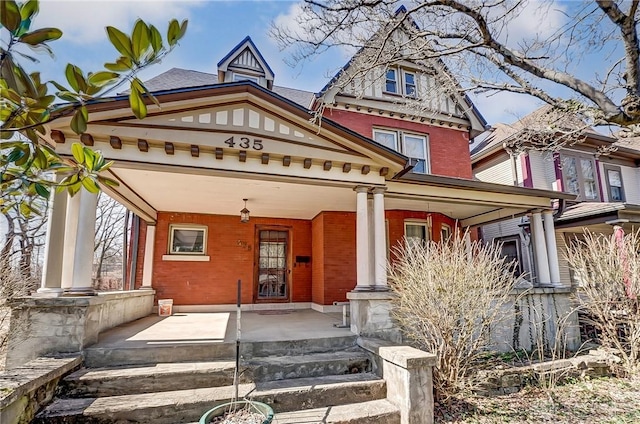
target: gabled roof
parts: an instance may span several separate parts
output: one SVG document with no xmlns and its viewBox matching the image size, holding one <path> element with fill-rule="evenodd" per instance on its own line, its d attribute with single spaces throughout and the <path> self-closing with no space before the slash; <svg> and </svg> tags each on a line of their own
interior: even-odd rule
<svg viewBox="0 0 640 424">
<path fill-rule="evenodd" d="M 465 114 L 472 124 L 472 128 L 475 120 L 476 126 L 475 130 L 479 133 L 487 127 L 487 122 L 475 105 L 466 93 L 461 93 L 458 99 L 453 99 L 458 102 L 463 101 L 467 107 L 462 108 Z M 318 99 L 325 95 L 333 86 L 340 76 L 351 67 L 354 61 L 365 47 L 361 47 L 349 60 L 331 79 L 315 96 Z M 443 72 L 444 72 L 454 81 L 456 86 L 459 87 L 459 84 L 442 60 L 436 60 L 436 62 Z M 406 20 L 409 25 L 414 27 L 419 30 L 419 26 L 411 16 L 406 16 L 402 19 Z M 396 17 L 407 13 L 406 7 L 402 5 L 394 12 Z M 481 126 L 481 131 L 476 127 Z M 375 35 L 370 38 L 371 41 Z M 469 111 L 472 116 L 469 116 Z"/>
<path fill-rule="evenodd" d="M 145 82 L 145 86 L 149 91 L 154 92 L 180 89 L 212 86 L 218 84 L 218 79 L 217 75 L 203 72 L 178 68 L 173 68 Z M 306 108 L 310 106 L 314 96 L 313 92 L 278 86 L 274 86 L 272 91 L 283 97 Z"/>
<path fill-rule="evenodd" d="M 258 61 L 260 66 L 264 69 L 265 73 L 268 73 L 267 78 L 273 80 L 275 74 L 266 61 L 250 37 L 248 35 L 224 57 L 217 64 L 218 68 L 226 71 L 227 67 L 237 56 L 243 53 L 245 49 L 249 49 L 253 55 Z"/>
<path fill-rule="evenodd" d="M 559 112 L 549 105 L 545 105 L 525 116 L 512 124 L 508 124 L 500 123 L 493 126 L 489 135 L 471 150 L 472 162 L 476 161 L 493 153 L 503 148 L 506 143 L 513 140 L 527 131 L 546 130 L 572 130 L 582 128 L 581 134 L 589 138 L 598 140 L 607 143 L 611 143 L 615 142 L 615 138 L 606 136 L 589 127 L 577 116 Z"/>
</svg>

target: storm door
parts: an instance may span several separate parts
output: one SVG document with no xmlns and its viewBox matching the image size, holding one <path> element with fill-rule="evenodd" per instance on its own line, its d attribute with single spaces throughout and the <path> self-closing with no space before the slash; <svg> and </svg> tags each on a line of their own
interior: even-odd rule
<svg viewBox="0 0 640 424">
<path fill-rule="evenodd" d="M 289 234 L 288 230 L 258 229 L 258 246 L 259 246 L 257 266 L 257 300 L 261 300 L 278 301 L 287 300 L 289 296 L 288 279 L 289 271 L 288 266 Z"/>
</svg>

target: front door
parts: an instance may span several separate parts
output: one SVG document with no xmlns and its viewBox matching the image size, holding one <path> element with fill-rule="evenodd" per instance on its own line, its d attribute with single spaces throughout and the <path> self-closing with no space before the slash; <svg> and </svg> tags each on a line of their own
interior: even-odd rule
<svg viewBox="0 0 640 424">
<path fill-rule="evenodd" d="M 257 273 L 257 301 L 286 301 L 289 297 L 289 286 L 288 282 L 289 270 L 288 264 L 289 246 L 289 233 L 288 229 L 272 229 L 258 228 L 257 233 L 258 244 Z"/>
</svg>

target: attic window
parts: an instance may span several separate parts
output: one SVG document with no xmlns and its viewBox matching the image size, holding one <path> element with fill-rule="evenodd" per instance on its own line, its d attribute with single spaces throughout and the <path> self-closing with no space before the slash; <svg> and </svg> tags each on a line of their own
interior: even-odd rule
<svg viewBox="0 0 640 424">
<path fill-rule="evenodd" d="M 389 93 L 398 93 L 397 82 L 397 71 L 394 69 L 389 69 L 386 73 L 386 78 L 385 91 Z"/>
<path fill-rule="evenodd" d="M 258 77 L 248 75 L 240 73 L 234 72 L 233 77 L 233 82 L 246 81 L 248 80 L 257 84 L 259 83 Z"/>
</svg>

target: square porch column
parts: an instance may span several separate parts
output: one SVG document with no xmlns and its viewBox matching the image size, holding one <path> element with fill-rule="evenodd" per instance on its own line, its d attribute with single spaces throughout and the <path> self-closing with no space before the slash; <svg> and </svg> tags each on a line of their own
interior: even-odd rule
<svg viewBox="0 0 640 424">
<path fill-rule="evenodd" d="M 142 286 L 139 288 L 142 290 L 148 290 L 152 289 L 153 260 L 154 256 L 155 235 L 156 225 L 147 225 L 146 229 L 145 244 L 144 256 L 143 263 Z"/>
<path fill-rule="evenodd" d="M 94 295 L 95 291 L 92 286 L 92 271 L 94 254 L 97 195 L 82 189 L 74 196 L 67 199 L 68 204 L 65 222 L 65 236 L 62 281 L 62 285 L 65 295 Z"/>
<path fill-rule="evenodd" d="M 538 283 L 542 285 L 550 285 L 551 281 L 548 255 L 546 242 L 541 214 L 540 212 L 534 212 L 531 216 L 531 227 L 532 231 L 536 265 L 538 279 Z"/>
<path fill-rule="evenodd" d="M 58 297 L 63 293 L 62 285 L 63 261 L 65 237 L 65 225 L 67 209 L 67 201 L 68 195 L 66 191 L 58 192 L 53 190 L 49 204 L 44 260 L 43 267 L 41 285 L 37 292 L 39 296 L 48 297 Z"/>
<path fill-rule="evenodd" d="M 553 214 L 550 210 L 543 211 L 544 223 L 544 229 L 550 273 L 550 282 L 554 285 L 560 285 L 561 283 L 560 279 L 559 262 L 555 232 Z"/>
</svg>

